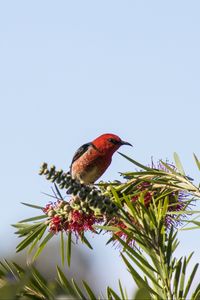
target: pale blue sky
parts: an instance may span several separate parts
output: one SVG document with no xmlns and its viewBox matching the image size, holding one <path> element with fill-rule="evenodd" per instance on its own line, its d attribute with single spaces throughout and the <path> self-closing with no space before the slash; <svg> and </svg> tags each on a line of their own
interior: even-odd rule
<svg viewBox="0 0 200 300">
<path fill-rule="evenodd" d="M 75 150 L 82 144 L 91 140 L 102 133 L 113 132 L 133 144 L 135 148 L 123 147 L 121 151 L 144 163 L 148 163 L 152 155 L 156 160 L 160 158 L 172 160 L 173 152 L 177 151 L 181 157 L 187 173 L 198 180 L 199 174 L 193 162 L 192 151 L 200 157 L 199 139 L 200 85 L 200 1 L 57 1 L 0 1 L 0 91 L 1 109 L 0 113 L 1 135 L 1 215 L 0 222 L 2 237 L 1 251 L 4 256 L 8 248 L 14 243 L 13 230 L 9 225 L 31 215 L 35 212 L 20 205 L 20 201 L 40 204 L 44 204 L 49 200 L 42 196 L 41 191 L 50 192 L 50 184 L 36 174 L 41 162 L 47 161 L 67 170 Z M 128 280 L 125 271 L 121 268 L 118 251 L 104 247 L 104 241 L 97 241 L 93 238 L 93 242 L 96 246 L 96 262 L 108 283 L 114 286 L 119 276 Z M 106 180 L 119 178 L 118 172 L 132 170 L 132 165 L 116 154 L 110 168 L 102 178 Z M 198 252 L 199 232 L 181 234 L 183 243 L 178 253 L 182 255 L 193 250 Z M 108 269 L 105 277 L 101 260 L 102 250 Z M 200 254 L 196 253 L 196 261 Z"/>
</svg>

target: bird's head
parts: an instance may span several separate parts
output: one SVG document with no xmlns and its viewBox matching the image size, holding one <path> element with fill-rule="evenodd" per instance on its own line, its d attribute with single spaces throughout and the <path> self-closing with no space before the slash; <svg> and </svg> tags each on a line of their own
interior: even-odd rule
<svg viewBox="0 0 200 300">
<path fill-rule="evenodd" d="M 112 156 L 113 153 L 118 150 L 120 146 L 125 145 L 133 146 L 131 144 L 122 140 L 121 139 L 119 136 L 113 134 L 109 134 L 108 132 L 108 134 L 104 134 L 98 137 L 94 140 L 92 142 L 93 146 L 99 151 L 104 154 L 107 154 Z"/>
</svg>

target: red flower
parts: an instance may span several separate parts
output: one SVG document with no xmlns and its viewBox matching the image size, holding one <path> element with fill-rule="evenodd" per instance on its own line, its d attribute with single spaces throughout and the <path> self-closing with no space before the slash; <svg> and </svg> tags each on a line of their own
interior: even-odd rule
<svg viewBox="0 0 200 300">
<path fill-rule="evenodd" d="M 145 192 L 144 190 L 144 204 L 147 208 L 152 199 L 152 193 L 150 193 L 150 192 L 146 190 Z M 132 202 L 136 202 L 138 199 L 140 195 L 135 195 L 137 196 L 134 196 L 131 198 Z"/>
<path fill-rule="evenodd" d="M 45 207 L 44 209 L 43 207 L 43 212 L 46 213 L 48 213 L 49 210 L 53 209 L 53 204 L 52 203 L 48 203 Z"/>
<path fill-rule="evenodd" d="M 81 211 L 76 210 L 72 210 L 70 213 L 69 221 L 67 223 L 66 229 L 73 232 L 80 234 L 84 232 L 85 231 L 90 230 L 94 232 L 93 226 L 96 222 L 97 223 L 101 221 L 95 217 L 94 214 L 90 213 L 91 214 L 87 214 Z"/>
<path fill-rule="evenodd" d="M 62 230 L 62 220 L 60 216 L 55 216 L 51 218 L 51 221 L 49 227 L 50 225 L 50 231 L 55 232 L 53 233 L 57 233 L 57 232 Z"/>
</svg>

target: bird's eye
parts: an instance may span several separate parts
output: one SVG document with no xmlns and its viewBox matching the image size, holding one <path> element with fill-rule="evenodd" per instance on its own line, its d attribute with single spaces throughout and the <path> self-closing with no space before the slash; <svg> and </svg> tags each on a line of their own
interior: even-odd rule
<svg viewBox="0 0 200 300">
<path fill-rule="evenodd" d="M 116 140 L 112 138 L 109 138 L 108 141 L 115 145 L 119 144 L 119 141 Z"/>
</svg>

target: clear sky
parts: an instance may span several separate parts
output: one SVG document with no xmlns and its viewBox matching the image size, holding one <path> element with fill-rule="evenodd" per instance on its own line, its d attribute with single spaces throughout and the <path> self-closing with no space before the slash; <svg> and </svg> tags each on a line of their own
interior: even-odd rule
<svg viewBox="0 0 200 300">
<path fill-rule="evenodd" d="M 112 132 L 133 144 L 135 148 L 123 147 L 122 152 L 143 163 L 149 163 L 152 155 L 156 161 L 161 158 L 172 160 L 174 151 L 178 152 L 186 169 L 186 173 L 200 181 L 200 177 L 192 157 L 194 151 L 200 158 L 199 137 L 200 92 L 200 1 L 119 1 L 115 0 L 103 1 L 7 1 L 0 2 L 0 95 L 1 107 L 0 111 L 1 139 L 0 159 L 1 167 L 1 216 L 0 220 L 1 236 L 1 252 L 4 256 L 15 242 L 13 235 L 14 230 L 9 226 L 25 217 L 31 216 L 35 212 L 23 206 L 19 202 L 27 202 L 44 205 L 48 200 L 40 192 L 50 192 L 50 184 L 37 175 L 40 163 L 46 161 L 67 170 L 74 152 L 80 145 L 91 140 L 102 133 Z M 101 240 L 93 238 L 92 242 L 96 245 L 94 259 L 105 281 L 115 287 L 118 277 L 128 282 L 128 276 L 120 261 L 118 250 L 105 247 L 105 237 Z M 177 255 L 183 255 L 196 249 L 195 260 L 200 260 L 198 231 L 181 233 L 181 245 Z M 102 179 L 109 180 L 119 178 L 118 172 L 133 170 L 132 165 L 116 153 L 111 166 Z M 102 262 L 102 250 L 107 267 L 107 271 L 105 276 L 105 266 Z M 129 291 L 131 286 L 127 283 Z"/>
</svg>

